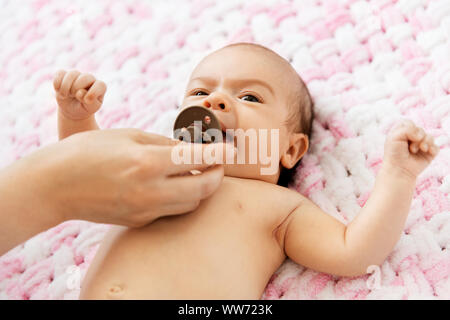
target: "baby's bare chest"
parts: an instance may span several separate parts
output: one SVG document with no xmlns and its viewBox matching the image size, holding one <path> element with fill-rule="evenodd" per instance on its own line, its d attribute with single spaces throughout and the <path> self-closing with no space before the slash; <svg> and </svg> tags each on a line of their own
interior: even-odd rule
<svg viewBox="0 0 450 320">
<path fill-rule="evenodd" d="M 187 214 L 159 219 L 146 227 L 138 229 L 113 228 L 100 248 L 83 286 L 92 291 L 110 294 L 108 288 L 118 283 L 128 288 L 126 297 L 165 298 L 234 298 L 238 297 L 258 299 L 270 277 L 284 260 L 284 254 L 273 232 L 284 217 L 279 208 L 275 211 L 267 197 L 257 196 L 254 186 L 243 190 L 237 189 L 243 185 L 232 183 L 226 183 L 211 197 L 202 203 L 196 211 Z M 95 276 L 96 270 L 101 264 L 102 276 Z"/>
</svg>

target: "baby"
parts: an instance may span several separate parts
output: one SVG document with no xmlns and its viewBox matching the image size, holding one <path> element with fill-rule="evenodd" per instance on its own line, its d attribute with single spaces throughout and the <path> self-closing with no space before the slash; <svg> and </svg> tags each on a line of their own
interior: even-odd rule
<svg viewBox="0 0 450 320">
<path fill-rule="evenodd" d="M 287 61 L 271 50 L 259 45 L 242 43 L 227 46 L 208 55 L 196 66 L 189 80 L 182 107 L 196 105 L 208 108 L 216 115 L 224 129 L 279 129 L 277 169 L 274 174 L 260 174 L 264 166 L 259 160 L 252 164 L 224 164 L 225 177 L 219 189 L 190 213 L 160 218 L 141 228 L 113 226 L 105 237 L 83 281 L 80 299 L 260 299 L 270 278 L 287 257 L 299 264 L 315 270 L 341 276 L 357 276 L 366 274 L 368 266 L 381 264 L 391 251 L 400 237 L 410 206 L 417 176 L 426 168 L 438 152 L 432 137 L 409 121 L 401 122 L 390 131 L 386 139 L 383 162 L 370 197 L 356 218 L 346 226 L 325 212 L 304 196 L 285 187 L 289 172 L 293 171 L 308 149 L 313 113 L 313 104 L 305 84 Z M 54 80 L 59 108 L 58 123 L 60 140 L 79 131 L 98 129 L 94 114 L 101 106 L 106 89 L 106 85 L 89 74 L 81 74 L 77 71 L 59 71 Z"/>
</svg>

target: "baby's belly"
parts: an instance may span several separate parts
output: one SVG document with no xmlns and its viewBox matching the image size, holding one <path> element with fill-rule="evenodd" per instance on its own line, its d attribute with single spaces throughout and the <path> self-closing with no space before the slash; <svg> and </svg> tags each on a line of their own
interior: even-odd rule
<svg viewBox="0 0 450 320">
<path fill-rule="evenodd" d="M 143 228 L 133 229 L 113 227 L 104 240 L 82 284 L 80 299 L 259 299 L 272 275 L 284 260 L 284 256 L 270 230 L 261 225 L 252 217 L 241 212 L 218 212 L 208 213 L 208 206 L 202 206 L 197 211 L 184 215 L 162 218 Z"/>
</svg>

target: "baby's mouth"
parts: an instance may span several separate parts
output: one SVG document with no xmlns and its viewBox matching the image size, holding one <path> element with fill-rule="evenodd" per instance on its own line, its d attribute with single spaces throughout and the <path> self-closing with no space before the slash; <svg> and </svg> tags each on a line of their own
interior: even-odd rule
<svg viewBox="0 0 450 320">
<path fill-rule="evenodd" d="M 226 143 L 233 143 L 234 141 L 234 135 L 232 130 L 230 130 L 227 132 L 226 130 L 222 130 L 223 142 Z"/>
<path fill-rule="evenodd" d="M 230 128 L 227 133 L 227 130 L 228 128 L 225 126 L 223 122 L 219 120 L 220 126 L 221 124 L 222 136 L 223 140 L 221 140 L 225 143 L 233 143 L 234 145 L 234 137 L 233 130 Z"/>
<path fill-rule="evenodd" d="M 226 128 L 222 121 L 219 120 L 220 125 L 221 127 L 223 142 L 226 142 Z"/>
</svg>

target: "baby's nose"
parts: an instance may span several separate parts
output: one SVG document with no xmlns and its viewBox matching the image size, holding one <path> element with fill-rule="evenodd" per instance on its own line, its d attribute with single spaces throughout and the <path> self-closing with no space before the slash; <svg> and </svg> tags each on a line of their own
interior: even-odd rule
<svg viewBox="0 0 450 320">
<path fill-rule="evenodd" d="M 230 111 L 230 107 L 228 102 L 227 104 L 224 100 L 215 98 L 214 97 L 210 99 L 206 99 L 203 104 L 206 108 L 210 108 L 214 110 L 220 110 L 226 112 Z"/>
</svg>

